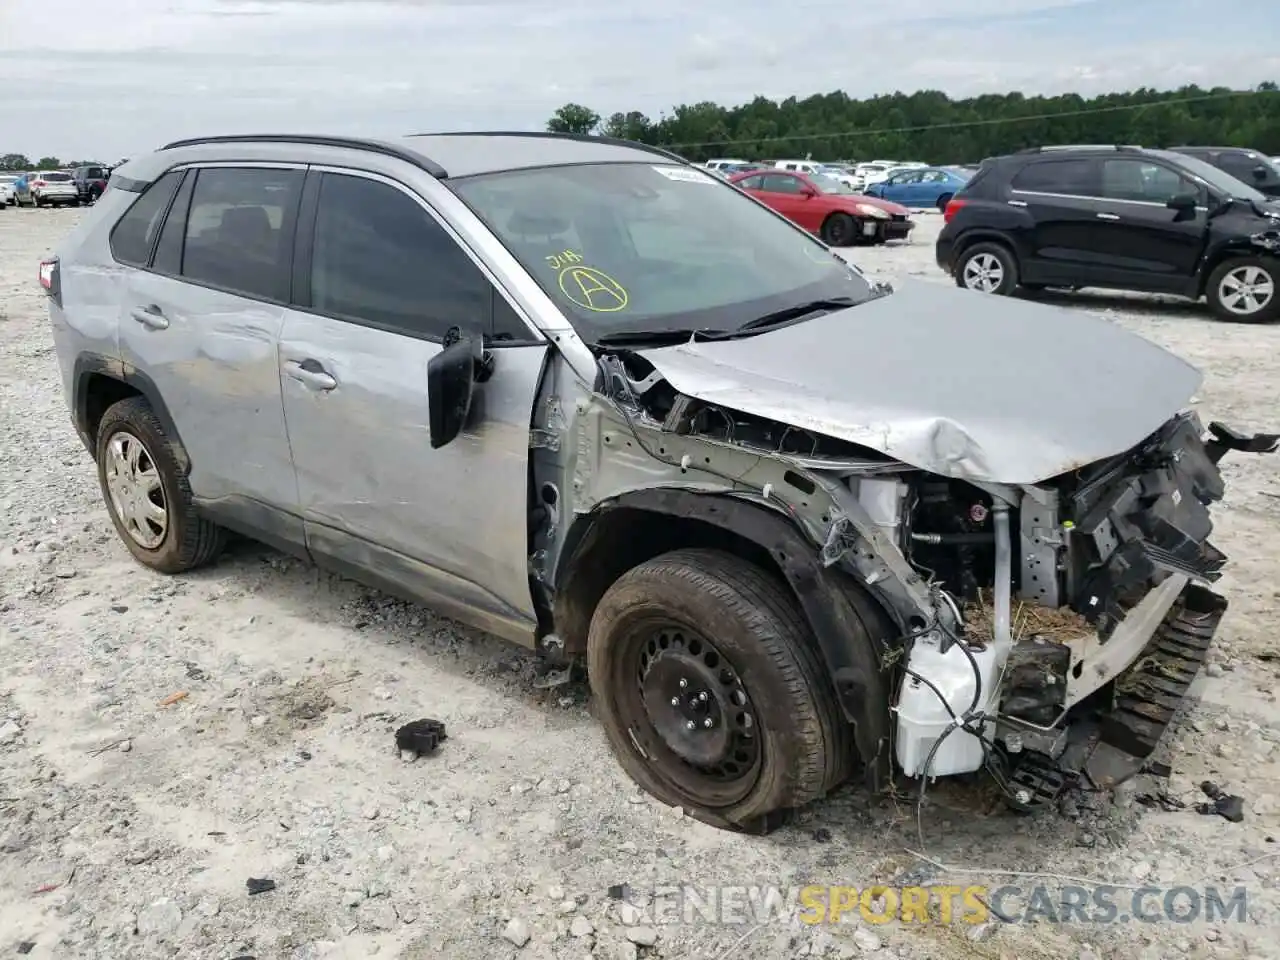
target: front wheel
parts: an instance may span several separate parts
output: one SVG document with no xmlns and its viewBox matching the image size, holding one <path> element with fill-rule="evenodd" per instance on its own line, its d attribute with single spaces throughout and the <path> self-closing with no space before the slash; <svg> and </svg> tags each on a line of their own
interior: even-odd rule
<svg viewBox="0 0 1280 960">
<path fill-rule="evenodd" d="M 180 467 L 176 442 L 167 437 L 149 402 L 139 396 L 119 401 L 104 412 L 96 440 L 96 456 L 100 486 L 111 520 L 130 553 L 141 563 L 162 573 L 179 573 L 207 563 L 221 551 L 225 538 L 224 530 L 200 516 L 195 509 L 187 477 Z"/>
<path fill-rule="evenodd" d="M 831 247 L 840 247 L 852 245 L 859 236 L 859 222 L 849 214 L 843 213 L 834 213 L 828 217 L 822 225 L 820 233 L 822 241 Z"/>
<path fill-rule="evenodd" d="M 1206 295 L 1210 308 L 1218 318 L 1226 321 L 1257 323 L 1270 322 L 1280 318 L 1280 305 L 1277 260 L 1260 257 L 1242 257 L 1225 261 L 1212 272 L 1206 285 Z"/>
<path fill-rule="evenodd" d="M 965 250 L 956 265 L 955 278 L 957 285 L 976 292 L 1006 295 L 1011 295 L 1018 285 L 1018 270 L 1016 260 L 1006 247 L 993 243 L 977 243 Z"/>
<path fill-rule="evenodd" d="M 593 699 L 613 753 L 634 781 L 665 804 L 683 807 L 691 816 L 721 828 L 743 828 L 773 822 L 774 816 L 818 798 L 846 778 L 852 746 L 830 684 L 824 679 L 804 617 L 781 583 L 744 559 L 714 550 L 688 549 L 667 553 L 631 569 L 609 588 L 594 613 L 588 637 L 588 669 Z"/>
</svg>

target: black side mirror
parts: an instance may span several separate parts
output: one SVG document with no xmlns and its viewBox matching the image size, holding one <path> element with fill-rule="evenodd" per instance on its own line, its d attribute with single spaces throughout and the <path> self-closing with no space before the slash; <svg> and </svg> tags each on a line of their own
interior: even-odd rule
<svg viewBox="0 0 1280 960">
<path fill-rule="evenodd" d="M 437 449 L 451 442 L 462 430 L 471 411 L 475 385 L 488 379 L 493 367 L 493 357 L 485 351 L 482 337 L 462 337 L 459 328 L 452 328 L 445 337 L 442 350 L 428 361 L 427 374 L 428 408 L 431 448 Z"/>
<path fill-rule="evenodd" d="M 1179 211 L 1190 211 L 1195 209 L 1198 204 L 1199 199 L 1195 193 L 1180 193 L 1171 197 L 1167 203 L 1168 208 Z"/>
</svg>

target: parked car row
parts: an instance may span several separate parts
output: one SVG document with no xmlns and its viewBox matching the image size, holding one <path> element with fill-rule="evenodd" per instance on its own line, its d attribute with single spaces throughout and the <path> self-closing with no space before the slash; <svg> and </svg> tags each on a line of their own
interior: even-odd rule
<svg viewBox="0 0 1280 960">
<path fill-rule="evenodd" d="M 1205 298 L 1216 317 L 1241 323 L 1280 320 L 1280 167 L 1261 153 L 1223 148 L 1147 149 L 1135 146 L 1044 147 L 988 160 L 947 205 L 935 252 L 937 262 L 962 288 L 1005 296 L 1020 290 L 1096 287 Z"/>
<path fill-rule="evenodd" d="M 4 174 L 0 175 L 0 206 L 61 206 L 93 203 L 105 192 L 112 168 L 100 165 L 87 165 L 68 170 L 42 170 Z"/>
</svg>

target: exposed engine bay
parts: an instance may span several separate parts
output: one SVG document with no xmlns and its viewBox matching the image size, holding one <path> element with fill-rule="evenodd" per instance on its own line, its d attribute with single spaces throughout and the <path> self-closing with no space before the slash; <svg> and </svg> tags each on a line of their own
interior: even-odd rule
<svg viewBox="0 0 1280 960">
<path fill-rule="evenodd" d="M 1214 423 L 1207 438 L 1195 413 L 1180 413 L 1128 451 L 1035 484 L 1005 484 L 941 476 L 860 445 L 679 393 L 644 359 L 626 352 L 601 358 L 602 392 L 622 411 L 634 436 L 669 437 L 755 454 L 781 465 L 780 481 L 754 485 L 752 470 L 712 467 L 713 457 L 694 458 L 673 442 L 640 444 L 685 474 L 702 470 L 731 483 L 737 492 L 775 505 L 809 528 L 826 566 L 840 566 L 866 585 L 891 612 L 903 633 L 881 659 L 892 678 L 892 754 L 903 775 L 928 778 L 988 770 L 1014 806 L 1028 809 L 1052 800 L 1072 779 L 1083 776 L 1102 787 L 1136 774 L 1150 756 L 1202 663 L 1227 602 L 1206 587 L 1217 580 L 1226 557 L 1210 544 L 1209 506 L 1224 494 L 1217 463 L 1228 450 L 1274 451 L 1275 436 L 1244 437 Z"/>
</svg>

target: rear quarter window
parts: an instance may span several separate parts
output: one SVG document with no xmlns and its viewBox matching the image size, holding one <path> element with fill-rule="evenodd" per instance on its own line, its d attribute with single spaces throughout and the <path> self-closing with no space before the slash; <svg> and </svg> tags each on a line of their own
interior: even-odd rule
<svg viewBox="0 0 1280 960">
<path fill-rule="evenodd" d="M 1092 187 L 1093 163 L 1089 160 L 1077 159 L 1040 160 L 1028 164 L 1013 177 L 1010 185 L 1013 190 L 1017 191 L 1089 196 L 1095 192 Z"/>
<path fill-rule="evenodd" d="M 171 200 L 182 178 L 182 172 L 171 170 L 147 188 L 129 208 L 113 229 L 110 236 L 110 247 L 114 259 L 125 264 L 141 267 L 148 265 L 154 243 Z"/>
</svg>

